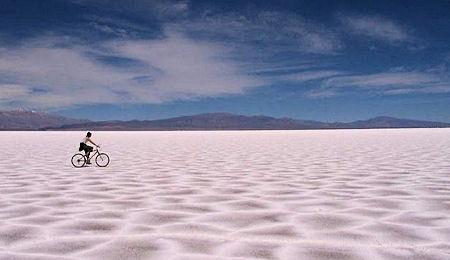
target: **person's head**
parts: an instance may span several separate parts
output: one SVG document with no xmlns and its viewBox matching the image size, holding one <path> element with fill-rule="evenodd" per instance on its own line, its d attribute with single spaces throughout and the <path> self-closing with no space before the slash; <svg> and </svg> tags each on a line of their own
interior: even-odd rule
<svg viewBox="0 0 450 260">
<path fill-rule="evenodd" d="M 86 136 L 89 137 L 93 136 L 92 135 L 92 133 L 91 132 L 87 132 Z"/>
</svg>

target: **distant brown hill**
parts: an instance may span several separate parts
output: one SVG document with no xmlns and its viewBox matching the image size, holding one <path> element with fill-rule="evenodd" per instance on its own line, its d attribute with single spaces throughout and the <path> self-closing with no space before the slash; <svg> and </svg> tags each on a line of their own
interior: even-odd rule
<svg viewBox="0 0 450 260">
<path fill-rule="evenodd" d="M 78 130 L 115 131 L 141 131 L 164 130 L 293 130 L 316 129 L 359 129 L 382 128 L 437 128 L 450 127 L 449 123 L 434 122 L 392 118 L 393 117 L 378 117 L 367 120 L 344 123 L 326 123 L 317 121 L 301 120 L 289 118 L 277 118 L 265 116 L 246 116 L 227 113 L 208 113 L 190 116 L 184 116 L 166 119 L 154 120 L 110 121 L 88 122 L 62 125 L 58 127 L 46 127 L 41 130 Z"/>
<path fill-rule="evenodd" d="M 89 122 L 87 120 L 73 119 L 66 118 L 61 116 L 38 112 L 22 110 L 15 110 L 13 111 L 0 111 L 0 130 L 33 130 L 50 127 L 59 127 L 63 125 L 72 124 L 77 124 Z"/>
<path fill-rule="evenodd" d="M 336 123 L 337 128 L 356 128 L 354 129 L 362 128 L 366 129 L 375 128 L 441 128 L 450 127 L 449 123 L 436 122 L 405 119 L 394 118 L 392 117 L 381 116 L 366 120 L 362 120 L 349 123 Z"/>
</svg>

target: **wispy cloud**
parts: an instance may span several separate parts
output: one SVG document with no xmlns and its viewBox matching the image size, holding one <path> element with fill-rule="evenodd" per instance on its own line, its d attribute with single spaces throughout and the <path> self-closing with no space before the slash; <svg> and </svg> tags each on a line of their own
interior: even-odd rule
<svg viewBox="0 0 450 260">
<path fill-rule="evenodd" d="M 381 40 L 391 44 L 410 41 L 412 37 L 405 28 L 401 25 L 390 19 L 379 16 L 371 16 L 367 15 L 365 16 L 361 15 L 357 16 L 347 15 L 339 15 L 338 18 L 344 25 L 349 32 L 360 35 L 369 37 L 374 39 Z"/>
<path fill-rule="evenodd" d="M 249 14 L 233 13 L 224 13 L 213 15 L 207 14 L 191 21 L 185 22 L 182 24 L 177 24 L 178 28 L 191 32 L 194 36 L 225 41 L 235 44 L 248 44 L 257 45 L 261 48 L 269 46 L 273 51 L 280 47 L 284 51 L 294 51 L 306 53 L 329 54 L 336 53 L 341 47 L 341 43 L 336 33 L 331 29 L 308 20 L 301 16 L 287 11 L 280 12 L 256 11 Z"/>
<path fill-rule="evenodd" d="M 292 81 L 293 82 L 299 82 L 297 83 L 304 82 L 314 80 L 321 80 L 339 75 L 345 74 L 344 72 L 331 70 L 313 70 L 311 71 L 304 71 L 302 72 L 285 75 L 279 77 L 280 80 Z"/>
<path fill-rule="evenodd" d="M 103 10 L 112 11 L 120 13 L 132 14 L 137 17 L 145 19 L 158 19 L 162 20 L 171 19 L 179 19 L 184 17 L 189 12 L 189 1 L 181 0 L 66 0 L 66 1 L 89 7 L 100 8 Z"/>
<path fill-rule="evenodd" d="M 435 93 L 450 93 L 450 83 L 447 85 L 439 85 L 439 84 L 431 86 L 420 88 L 406 88 L 394 89 L 386 90 L 384 93 L 388 95 L 400 95 L 416 93 L 434 94 Z"/>
<path fill-rule="evenodd" d="M 8 102 L 12 100 L 17 100 L 26 97 L 31 91 L 26 87 L 21 85 L 15 84 L 0 84 L 0 102 Z"/>
<path fill-rule="evenodd" d="M 61 47 L 52 40 L 35 41 L 33 45 L 23 46 L 19 48 L 4 48 L 0 50 L 0 74 L 2 78 L 0 89 L 12 99 L 20 95 L 20 99 L 15 100 L 25 106 L 47 108 L 88 104 L 111 103 L 157 103 L 171 100 L 241 93 L 247 89 L 260 85 L 261 81 L 240 71 L 239 64 L 226 59 L 227 48 L 221 45 L 189 39 L 180 34 L 168 33 L 165 38 L 156 40 L 130 40 L 105 42 L 100 49 L 82 45 Z M 140 66 L 124 69 L 92 58 L 92 53 L 107 56 L 119 57 L 123 59 L 135 60 Z M 29 90 L 37 86 L 42 90 L 38 93 L 33 93 Z"/>
<path fill-rule="evenodd" d="M 328 89 L 314 89 L 316 90 L 311 90 L 306 92 L 305 95 L 306 97 L 311 98 L 329 98 L 338 95 L 338 94 L 336 91 Z"/>
<path fill-rule="evenodd" d="M 385 73 L 380 73 L 364 75 L 346 76 L 340 77 L 336 77 L 329 79 L 324 82 L 325 86 L 340 87 L 354 87 L 373 88 L 394 87 L 411 86 L 415 86 L 419 87 L 425 84 L 432 84 L 440 81 L 441 80 L 434 75 L 427 74 L 422 72 L 383 72 Z"/>
<path fill-rule="evenodd" d="M 308 96 L 316 97 L 337 95 L 345 91 L 352 90 L 363 91 L 387 95 L 395 95 L 417 93 L 444 93 L 449 92 L 450 82 L 450 78 L 446 76 L 446 72 L 438 71 L 431 72 L 429 70 L 425 71 L 405 71 L 393 72 L 391 71 L 380 73 L 360 75 L 342 76 L 331 77 L 322 81 L 320 87 L 307 93 Z"/>
</svg>

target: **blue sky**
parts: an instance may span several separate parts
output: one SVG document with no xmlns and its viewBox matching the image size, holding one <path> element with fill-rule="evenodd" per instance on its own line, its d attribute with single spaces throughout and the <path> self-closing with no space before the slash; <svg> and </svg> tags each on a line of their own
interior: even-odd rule
<svg viewBox="0 0 450 260">
<path fill-rule="evenodd" d="M 39 1 L 3 0 L 0 4 L 0 109 L 25 108 L 96 120 L 119 119 L 150 119 L 209 112 L 229 112 L 252 115 L 256 114 L 328 121 L 349 121 L 383 115 L 450 122 L 450 1 L 209 1 L 93 0 L 43 0 Z"/>
</svg>

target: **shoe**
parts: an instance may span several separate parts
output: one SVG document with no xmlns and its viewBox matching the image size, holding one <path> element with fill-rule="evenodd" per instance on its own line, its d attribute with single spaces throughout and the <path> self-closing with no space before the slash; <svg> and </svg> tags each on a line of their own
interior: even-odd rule
<svg viewBox="0 0 450 260">
<path fill-rule="evenodd" d="M 91 164 L 91 162 L 89 161 L 87 162 L 85 163 L 87 164 Z"/>
</svg>

